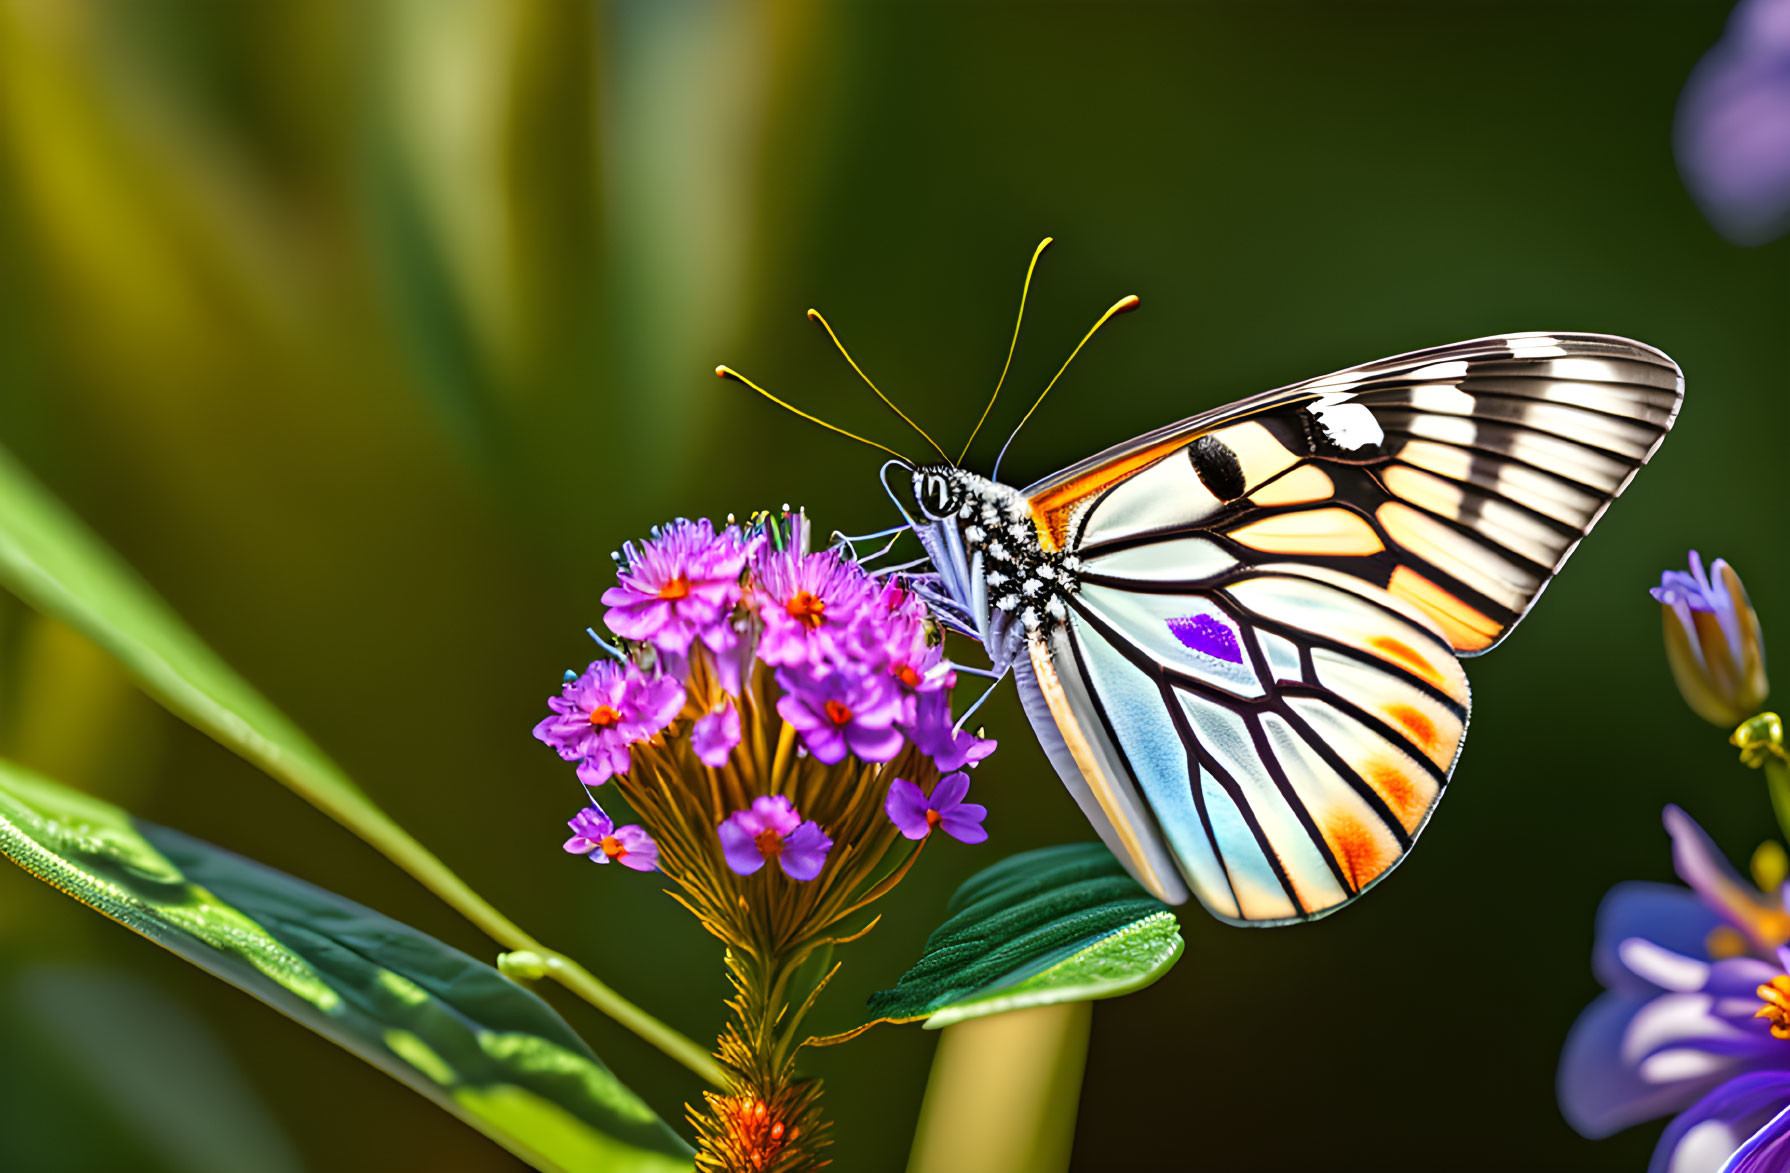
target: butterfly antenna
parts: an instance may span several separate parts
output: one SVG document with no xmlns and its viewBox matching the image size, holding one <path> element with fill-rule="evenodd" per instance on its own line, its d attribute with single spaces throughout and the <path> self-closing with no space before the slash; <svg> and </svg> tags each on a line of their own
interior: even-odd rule
<svg viewBox="0 0 1790 1173">
<path fill-rule="evenodd" d="M 809 319 L 819 324 L 826 332 L 844 359 L 879 399 L 912 428 L 947 462 L 955 464 L 934 440 L 875 385 L 862 370 L 843 345 L 835 332 L 818 310 L 809 308 L 807 315 Z"/>
<path fill-rule="evenodd" d="M 716 368 L 717 376 L 739 382 L 775 404 L 796 415 L 831 431 L 889 454 L 909 468 L 914 467 L 913 462 L 898 452 L 884 445 L 857 435 L 803 411 L 778 398 L 727 366 L 723 365 Z"/>
<path fill-rule="evenodd" d="M 1010 435 L 1000 452 L 990 475 L 991 479 L 998 479 L 1000 466 L 1008 449 L 1023 427 L 1082 348 L 1110 319 L 1119 314 L 1129 312 L 1139 307 L 1140 299 L 1135 295 L 1128 295 L 1113 305 L 1100 317 L 1074 349 L 1056 374 L 1050 381 Z"/>
<path fill-rule="evenodd" d="M 1046 237 L 1037 246 L 1031 259 L 1024 280 L 1017 318 L 1005 364 L 993 393 L 985 409 L 965 444 L 956 463 L 961 465 L 976 437 L 989 415 L 999 394 L 1011 365 L 1023 320 L 1030 283 L 1037 263 L 1044 250 L 1053 242 L 1053 238 Z"/>
</svg>

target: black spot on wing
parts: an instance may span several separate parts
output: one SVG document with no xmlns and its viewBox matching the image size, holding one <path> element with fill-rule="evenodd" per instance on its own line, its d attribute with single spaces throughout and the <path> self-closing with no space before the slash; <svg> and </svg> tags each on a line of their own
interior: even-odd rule
<svg viewBox="0 0 1790 1173">
<path fill-rule="evenodd" d="M 1215 436 L 1206 435 L 1198 438 L 1189 445 L 1187 450 L 1191 464 L 1205 487 L 1221 502 L 1228 502 L 1243 496 L 1249 487 L 1237 454 Z"/>
</svg>

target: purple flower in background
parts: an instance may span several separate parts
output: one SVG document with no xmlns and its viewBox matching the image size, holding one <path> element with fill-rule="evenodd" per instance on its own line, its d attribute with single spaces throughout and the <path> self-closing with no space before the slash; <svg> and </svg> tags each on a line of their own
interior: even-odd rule
<svg viewBox="0 0 1790 1173">
<path fill-rule="evenodd" d="M 1725 561 L 1717 559 L 1707 571 L 1695 550 L 1689 552 L 1689 571 L 1665 571 L 1651 594 L 1662 606 L 1663 630 L 1668 659 L 1676 684 L 1687 703 L 1700 717 L 1724 727 L 1732 727 L 1757 713 L 1768 693 L 1761 628 L 1739 577 Z"/>
<path fill-rule="evenodd" d="M 983 843 L 989 836 L 982 823 L 987 813 L 985 806 L 963 802 L 971 781 L 966 773 L 958 772 L 943 777 L 936 784 L 930 797 L 926 796 L 915 783 L 899 778 L 892 783 L 885 804 L 887 814 L 904 836 L 910 840 L 925 839 L 934 827 L 940 827 L 952 837 L 967 844 Z"/>
<path fill-rule="evenodd" d="M 564 685 L 561 696 L 548 700 L 552 714 L 533 729 L 534 736 L 556 750 L 563 760 L 579 762 L 578 776 L 587 785 L 599 785 L 630 767 L 629 745 L 655 735 L 671 723 L 686 702 L 683 687 L 667 677 L 646 677 L 635 665 L 600 660 L 590 665 L 584 673 Z"/>
<path fill-rule="evenodd" d="M 563 847 L 569 853 L 586 855 L 599 865 L 615 861 L 636 871 L 651 871 L 657 868 L 658 847 L 648 833 L 638 825 L 614 826 L 611 819 L 599 807 L 592 805 L 583 809 L 568 822 L 573 834 Z"/>
<path fill-rule="evenodd" d="M 741 742 L 742 728 L 739 712 L 731 700 L 727 700 L 720 707 L 705 714 L 695 722 L 691 735 L 691 745 L 698 759 L 711 768 L 720 768 L 726 763 L 732 751 Z"/>
<path fill-rule="evenodd" d="M 814 879 L 822 869 L 833 842 L 814 821 L 804 821 L 788 799 L 782 796 L 763 796 L 754 800 L 749 809 L 732 813 L 717 827 L 724 857 L 730 869 L 741 875 L 752 875 L 768 861 L 776 860 L 791 880 L 806 881 Z"/>
<path fill-rule="evenodd" d="M 918 694 L 914 699 L 914 718 L 906 731 L 920 751 L 930 757 L 941 772 L 947 773 L 975 765 L 992 753 L 998 744 L 995 740 L 982 738 L 964 730 L 957 730 L 950 706 L 950 692 L 941 690 Z"/>
<path fill-rule="evenodd" d="M 1790 1142 L 1790 1015 L 1789 920 L 1782 891 L 1765 894 L 1738 876 L 1698 826 L 1677 807 L 1667 807 L 1664 820 L 1672 838 L 1675 868 L 1690 890 L 1660 884 L 1627 882 L 1610 890 L 1598 912 L 1593 969 L 1608 990 L 1579 1016 L 1563 1049 L 1557 1084 L 1559 1103 L 1569 1123 L 1586 1137 L 1599 1138 L 1653 1117 L 1679 1112 L 1655 1148 L 1654 1173 L 1779 1168 L 1758 1163 Z"/>
<path fill-rule="evenodd" d="M 904 741 L 897 724 L 902 715 L 902 696 L 892 680 L 881 670 L 858 667 L 840 667 L 821 673 L 811 669 L 781 669 L 776 680 L 785 693 L 777 701 L 777 713 L 797 730 L 808 753 L 823 764 L 837 764 L 849 753 L 864 762 L 886 762 L 896 757 Z"/>
<path fill-rule="evenodd" d="M 1675 148 L 1683 181 L 1713 226 L 1734 243 L 1753 246 L 1774 239 L 1790 226 L 1790 0 L 1742 0 L 1731 12 L 1723 37 L 1695 67 L 1681 95 L 1674 130 Z"/>
<path fill-rule="evenodd" d="M 717 534 L 708 520 L 678 520 L 664 527 L 654 538 L 638 546 L 624 545 L 625 565 L 618 573 L 619 585 L 605 591 L 601 601 L 611 609 L 604 620 L 613 631 L 624 638 L 648 642 L 661 651 L 683 655 L 698 638 L 716 654 L 731 648 L 738 639 L 728 618 L 741 596 L 740 581 L 752 547 L 736 527 L 729 526 Z"/>
<path fill-rule="evenodd" d="M 857 564 L 830 550 L 805 555 L 795 549 L 768 552 L 757 560 L 754 570 L 763 630 L 757 654 L 765 663 L 779 667 L 818 662 L 831 654 L 868 609 L 876 605 L 881 589 Z"/>
</svg>

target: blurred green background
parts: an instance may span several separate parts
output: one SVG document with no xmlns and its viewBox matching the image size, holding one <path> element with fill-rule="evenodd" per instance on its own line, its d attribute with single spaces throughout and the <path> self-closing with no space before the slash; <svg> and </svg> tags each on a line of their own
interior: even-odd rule
<svg viewBox="0 0 1790 1173">
<path fill-rule="evenodd" d="M 1254 391 L 1394 352 L 1493 332 L 1554 329 L 1626 333 L 1668 350 L 1687 371 L 1688 402 L 1675 434 L 1509 644 L 1473 667 L 1476 719 L 1450 798 L 1401 872 L 1355 909 L 1298 930 L 1236 931 L 1189 909 L 1186 957 L 1157 987 L 1098 1007 L 1076 1147 L 1077 1168 L 1641 1168 L 1656 1129 L 1593 1144 L 1571 1134 L 1553 1104 L 1554 1061 L 1569 1023 L 1597 989 L 1587 967 L 1593 909 L 1614 881 L 1671 876 L 1659 808 L 1679 801 L 1739 858 L 1773 830 L 1762 789 L 1672 692 L 1646 587 L 1693 544 L 1742 570 L 1769 635 L 1790 640 L 1790 563 L 1781 511 L 1787 245 L 1740 250 L 1706 227 L 1678 182 L 1668 138 L 1678 88 L 1723 25 L 1726 3 L 998 5 L 564 4 L 436 0 L 368 4 L 0 0 L 0 438 L 121 551 L 235 664 L 301 721 L 388 809 L 508 913 L 692 1036 L 713 1036 L 724 990 L 717 947 L 647 879 L 596 871 L 558 849 L 580 795 L 568 769 L 527 736 L 563 668 L 582 665 L 614 545 L 661 519 L 805 501 L 822 525 L 863 532 L 889 523 L 870 452 L 815 431 L 711 375 L 724 360 L 798 403 L 899 447 L 908 442 L 801 314 L 822 307 L 870 374 L 950 447 L 969 431 L 1002 363 L 1025 257 L 1050 233 L 997 438 L 1102 308 L 1131 291 L 1144 305 L 1089 347 L 1008 459 L 1017 484 L 1136 432 Z M 515 1161 L 371 1068 L 9 868 L 0 883 L 0 1167 L 25 1170 L 513 1170 Z M 0 750 L 152 818 L 303 876 L 487 956 L 492 947 L 374 853 L 241 761 L 160 712 L 78 637 L 0 603 Z M 845 968 L 814 1025 L 838 1025 L 912 959 L 956 884 L 1003 853 L 1088 835 L 1027 731 L 1010 688 L 987 712 L 1004 748 L 977 776 L 993 840 L 931 853 Z M 809 1061 L 829 1081 L 841 1169 L 900 1169 L 936 1038 L 913 1028 L 884 1028 Z M 695 1080 L 584 1006 L 558 1001 L 620 1075 L 673 1120 Z"/>
</svg>

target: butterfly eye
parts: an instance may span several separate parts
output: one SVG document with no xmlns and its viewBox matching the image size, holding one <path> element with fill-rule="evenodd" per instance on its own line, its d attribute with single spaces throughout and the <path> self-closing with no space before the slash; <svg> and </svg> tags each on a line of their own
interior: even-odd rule
<svg viewBox="0 0 1790 1173">
<path fill-rule="evenodd" d="M 934 473 L 925 475 L 918 486 L 918 502 L 924 512 L 935 518 L 942 518 L 950 515 L 954 510 L 952 487 L 947 479 L 942 475 Z"/>
</svg>

